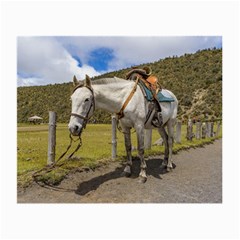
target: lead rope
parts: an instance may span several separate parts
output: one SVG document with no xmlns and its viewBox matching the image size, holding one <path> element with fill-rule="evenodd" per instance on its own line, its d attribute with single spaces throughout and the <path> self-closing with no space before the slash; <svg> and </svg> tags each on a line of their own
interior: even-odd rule
<svg viewBox="0 0 240 240">
<path fill-rule="evenodd" d="M 38 177 L 43 176 L 43 175 L 48 173 L 64 165 L 66 162 L 68 160 L 79 150 L 82 145 L 82 141 L 80 135 L 79 136 L 77 140 L 74 140 L 71 135 L 69 135 L 70 141 L 70 142 L 66 150 L 53 164 L 49 165 L 46 166 L 39 170 L 38 170 L 32 174 L 32 177 L 35 182 L 39 184 L 39 180 Z M 79 142 L 75 150 L 68 156 L 63 163 L 57 165 L 59 162 L 66 154 L 71 147 L 72 146 L 72 142 L 77 142 L 75 141 L 79 140 Z"/>
</svg>

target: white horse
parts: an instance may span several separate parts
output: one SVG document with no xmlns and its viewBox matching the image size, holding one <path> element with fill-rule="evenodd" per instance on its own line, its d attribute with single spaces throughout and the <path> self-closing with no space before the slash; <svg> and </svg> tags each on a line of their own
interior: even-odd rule
<svg viewBox="0 0 240 240">
<path fill-rule="evenodd" d="M 144 132 L 146 116 L 148 111 L 147 106 L 147 102 L 139 86 L 135 84 L 135 82 L 114 77 L 115 78 L 108 78 L 91 81 L 87 75 L 85 81 L 77 81 L 76 77 L 74 76 L 73 80 L 75 88 L 71 97 L 72 105 L 72 111 L 69 125 L 69 130 L 73 136 L 80 136 L 84 127 L 86 126 L 88 120 L 93 114 L 95 109 L 101 109 L 113 113 L 119 113 L 125 101 L 136 86 L 136 90 L 123 112 L 124 116 L 119 120 L 124 134 L 125 145 L 127 156 L 127 163 L 124 169 L 125 176 L 130 176 L 131 174 L 132 159 L 131 150 L 132 150 L 130 129 L 133 128 L 136 130 L 138 146 L 138 152 L 141 163 L 141 170 L 139 174 L 140 179 L 143 183 L 147 180 L 146 167 L 146 163 L 144 159 Z M 173 167 L 172 162 L 172 153 L 173 141 L 174 127 L 177 114 L 178 101 L 173 93 L 163 88 L 162 93 L 166 96 L 171 97 L 175 100 L 172 102 L 161 102 L 163 125 L 158 130 L 163 139 L 165 148 L 163 166 L 164 164 L 169 172 Z M 165 127 L 167 127 L 167 133 Z"/>
</svg>

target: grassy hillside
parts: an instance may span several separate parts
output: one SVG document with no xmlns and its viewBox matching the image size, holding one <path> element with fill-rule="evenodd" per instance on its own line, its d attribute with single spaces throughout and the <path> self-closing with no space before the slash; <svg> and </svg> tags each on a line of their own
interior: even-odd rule
<svg viewBox="0 0 240 240">
<path fill-rule="evenodd" d="M 222 49 L 207 49 L 191 54 L 186 54 L 179 57 L 173 56 L 151 63 L 138 66 L 148 66 L 152 68 L 153 74 L 157 76 L 161 85 L 170 90 L 176 95 L 179 100 L 179 108 L 178 117 L 184 119 L 191 117 L 203 118 L 206 114 L 213 117 L 221 117 L 222 113 Z M 71 104 L 69 100 L 72 88 L 72 83 L 67 83 L 63 84 L 59 84 L 43 86 L 25 87 L 19 87 L 17 90 L 17 108 L 18 123 L 27 122 L 28 116 L 37 115 L 43 117 L 45 122 L 48 121 L 48 111 L 56 111 L 58 115 L 58 122 L 68 122 L 71 109 Z M 106 123 L 110 121 L 110 115 L 101 111 L 97 111 L 92 120 L 102 123 Z M 129 69 L 124 69 L 96 77 L 92 80 L 104 77 L 111 77 L 116 76 L 124 78 Z"/>
</svg>

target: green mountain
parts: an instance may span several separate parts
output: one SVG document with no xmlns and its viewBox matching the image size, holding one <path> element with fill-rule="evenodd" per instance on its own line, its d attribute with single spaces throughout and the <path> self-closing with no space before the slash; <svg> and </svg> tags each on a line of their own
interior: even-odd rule
<svg viewBox="0 0 240 240">
<path fill-rule="evenodd" d="M 154 62 L 137 66 L 139 67 L 148 66 L 152 68 L 153 74 L 157 76 L 162 87 L 170 90 L 175 94 L 179 101 L 179 106 L 178 117 L 182 119 L 188 119 L 188 117 L 204 118 L 206 116 L 218 118 L 222 116 L 222 49 L 212 49 L 200 50 L 193 54 L 185 54 L 179 57 L 175 56 L 170 57 Z M 58 118 L 58 122 L 68 122 L 71 110 L 71 102 L 69 101 L 72 89 L 72 82 L 67 83 L 42 86 L 22 87 L 17 87 L 17 119 L 19 123 L 28 121 L 28 117 L 35 115 L 43 117 L 44 121 L 48 122 L 48 111 L 53 111 L 57 112 Z M 109 113 L 98 110 L 95 113 L 91 121 L 99 123 L 105 123 L 110 122 L 111 117 Z M 125 78 L 126 74 L 130 69 L 129 68 L 113 72 L 107 73 L 97 77 L 93 78 L 93 82 L 96 79 L 115 76 Z"/>
</svg>

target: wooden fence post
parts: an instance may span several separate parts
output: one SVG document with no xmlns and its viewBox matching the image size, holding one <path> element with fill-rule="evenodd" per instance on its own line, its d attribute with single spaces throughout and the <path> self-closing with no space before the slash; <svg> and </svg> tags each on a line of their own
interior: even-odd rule
<svg viewBox="0 0 240 240">
<path fill-rule="evenodd" d="M 112 115 L 112 159 L 116 159 L 117 155 L 117 120 L 115 115 Z"/>
<path fill-rule="evenodd" d="M 47 164 L 50 165 L 54 163 L 55 163 L 55 155 L 56 137 L 56 124 L 57 116 L 55 112 L 49 111 L 49 125 L 48 142 L 48 157 Z"/>
<path fill-rule="evenodd" d="M 202 123 L 199 121 L 197 122 L 196 123 L 196 139 L 201 139 L 201 127 Z"/>
<path fill-rule="evenodd" d="M 218 137 L 220 133 L 221 121 L 218 121 L 217 124 L 216 137 Z"/>
<path fill-rule="evenodd" d="M 206 125 L 206 137 L 210 138 L 211 136 L 211 122 L 207 122 Z"/>
<path fill-rule="evenodd" d="M 205 139 L 206 137 L 206 124 L 204 121 L 202 124 L 202 138 Z"/>
<path fill-rule="evenodd" d="M 176 139 L 175 137 L 176 143 L 181 143 L 181 129 L 182 123 L 179 119 L 176 124 Z"/>
<path fill-rule="evenodd" d="M 214 137 L 214 122 L 210 122 L 210 137 Z"/>
<path fill-rule="evenodd" d="M 191 119 L 188 120 L 187 129 L 187 140 L 192 141 L 193 135 L 193 124 Z"/>
<path fill-rule="evenodd" d="M 144 148 L 147 149 L 151 149 L 152 143 L 152 129 L 145 129 L 144 140 Z"/>
</svg>

